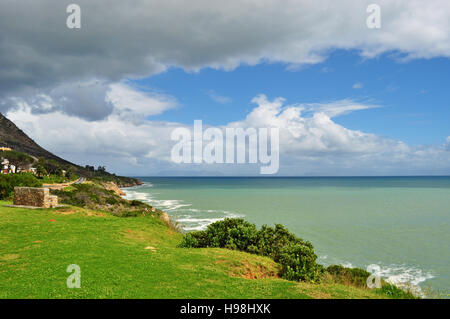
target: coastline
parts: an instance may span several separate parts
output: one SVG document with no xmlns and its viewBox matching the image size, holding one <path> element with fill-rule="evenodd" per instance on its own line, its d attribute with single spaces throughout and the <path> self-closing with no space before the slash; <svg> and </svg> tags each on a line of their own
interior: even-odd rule
<svg viewBox="0 0 450 319">
<path fill-rule="evenodd" d="M 323 232 L 315 233 L 300 231 L 297 230 L 297 234 L 301 234 L 307 240 L 311 240 L 315 247 L 318 248 L 318 254 L 322 263 L 327 264 L 340 264 L 345 266 L 365 268 L 369 265 L 375 263 L 381 266 L 380 274 L 383 278 L 390 279 L 392 283 L 400 287 L 404 287 L 407 282 L 427 290 L 431 285 L 432 289 L 440 290 L 445 289 L 446 285 L 442 284 L 442 280 L 446 281 L 442 271 L 434 270 L 436 264 L 429 260 L 428 264 L 433 265 L 431 269 L 423 264 L 417 264 L 406 259 L 407 255 L 398 255 L 398 258 L 394 261 L 382 257 L 383 250 L 375 250 L 381 254 L 377 259 L 373 260 L 361 258 L 360 254 L 356 253 L 356 258 L 351 258 L 350 254 L 346 257 L 340 253 L 340 251 L 320 244 L 317 238 L 325 240 L 327 242 L 333 242 L 332 237 L 323 235 Z M 208 185 L 214 184 L 214 187 L 220 188 L 221 197 L 223 197 L 223 191 L 230 189 L 225 187 L 238 178 L 233 179 L 209 178 L 205 179 L 173 178 L 154 178 L 142 178 L 144 189 L 136 188 L 137 189 L 129 188 L 124 189 L 128 196 L 132 193 L 133 199 L 142 200 L 166 211 L 173 216 L 187 215 L 188 213 L 194 216 L 198 214 L 204 217 L 196 219 L 209 224 L 215 221 L 228 217 L 224 215 L 217 218 L 204 218 L 205 215 L 212 215 L 218 212 L 231 212 L 217 208 L 217 199 L 213 200 L 211 208 L 206 208 L 195 201 L 186 201 L 186 194 L 190 195 L 196 192 L 202 192 L 202 190 L 195 190 L 190 184 L 191 181 L 207 181 Z M 415 183 L 410 179 L 406 178 L 402 178 L 399 185 L 394 184 L 395 190 L 402 191 L 404 184 Z M 266 218 L 264 223 L 271 225 L 277 220 L 277 215 L 273 215 L 271 218 Z M 180 224 L 192 223 L 195 218 L 181 218 Z M 255 215 L 241 215 L 237 217 L 243 217 L 248 220 L 255 222 Z M 194 229 L 187 227 L 183 227 L 185 231 L 198 230 L 202 230 L 206 228 L 207 224 L 203 227 Z M 295 229 L 291 223 L 281 221 L 280 223 L 287 226 L 288 229 Z M 410 191 L 415 193 L 420 190 L 421 185 L 414 185 L 414 188 Z M 356 249 L 361 249 L 367 244 L 361 241 L 361 245 L 353 245 Z M 228 209 L 232 211 L 234 210 L 232 201 L 228 201 Z M 157 202 L 171 208 L 169 210 L 165 210 L 162 206 L 158 206 Z M 182 199 L 178 196 L 172 194 L 177 193 L 183 194 Z M 424 180 L 423 184 L 430 185 L 430 181 Z M 394 179 L 389 178 L 389 182 L 398 183 Z M 169 185 L 174 185 L 173 190 L 168 189 Z M 435 186 L 431 185 L 430 191 L 434 191 Z M 265 196 L 258 191 L 256 196 Z M 340 237 L 347 233 L 336 233 Z M 207 190 L 214 193 L 209 185 Z M 379 183 L 380 177 L 374 180 Z M 187 188 L 183 188 L 184 184 L 189 185 Z M 441 284 L 435 288 L 436 282 Z M 390 236 L 396 236 L 394 231 Z M 145 185 L 151 186 L 146 190 Z M 152 189 L 155 184 L 158 188 Z M 247 207 L 242 206 L 241 211 Z M 200 202 L 205 203 L 204 198 Z M 147 184 L 148 180 L 153 182 Z M 292 177 L 287 180 L 294 180 Z M 224 203 L 221 207 L 226 207 Z M 372 250 L 376 247 L 372 245 Z M 325 180 L 321 177 L 320 181 Z M 208 195 L 203 192 L 204 196 Z"/>
<path fill-rule="evenodd" d="M 120 188 L 127 188 L 137 186 L 143 185 L 144 184 L 140 179 L 129 177 L 134 180 L 132 181 L 134 182 L 128 182 L 120 183 L 120 185 L 116 185 Z"/>
</svg>

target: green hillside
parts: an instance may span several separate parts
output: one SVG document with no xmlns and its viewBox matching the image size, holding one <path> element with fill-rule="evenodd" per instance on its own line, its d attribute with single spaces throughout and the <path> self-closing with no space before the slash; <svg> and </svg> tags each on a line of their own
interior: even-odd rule
<svg viewBox="0 0 450 319">
<path fill-rule="evenodd" d="M 73 206 L 56 209 L 28 209 L 4 207 L 8 203 L 0 200 L 0 298 L 384 298 L 388 297 L 380 290 L 372 290 L 340 284 L 327 280 L 319 284 L 299 283 L 277 278 L 278 265 L 269 258 L 220 248 L 177 248 L 183 235 L 169 227 L 156 215 L 136 217 L 117 217 L 107 212 L 101 212 Z M 81 288 L 67 289 L 66 281 L 69 274 L 65 271 L 69 264 L 78 264 L 81 269 Z"/>
</svg>

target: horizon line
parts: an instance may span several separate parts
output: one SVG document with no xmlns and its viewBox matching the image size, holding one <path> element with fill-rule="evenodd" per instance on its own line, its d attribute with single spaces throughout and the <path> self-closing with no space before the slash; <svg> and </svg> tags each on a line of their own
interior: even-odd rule
<svg viewBox="0 0 450 319">
<path fill-rule="evenodd" d="M 280 175 L 272 176 L 250 175 L 249 176 L 243 175 L 242 176 L 236 175 L 223 176 L 215 175 L 210 175 L 206 176 L 198 175 L 126 175 L 126 177 L 135 178 L 143 177 L 147 177 L 172 178 L 375 178 L 398 177 L 450 177 L 450 175 L 341 175 L 322 175 L 300 176 L 296 176 Z"/>
</svg>

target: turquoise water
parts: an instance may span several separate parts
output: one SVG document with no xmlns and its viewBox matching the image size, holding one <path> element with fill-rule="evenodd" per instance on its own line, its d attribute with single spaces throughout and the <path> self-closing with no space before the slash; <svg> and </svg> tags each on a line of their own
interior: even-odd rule
<svg viewBox="0 0 450 319">
<path fill-rule="evenodd" d="M 299 236 L 312 242 L 319 256 L 319 261 L 324 264 L 341 264 L 349 266 L 366 268 L 369 264 L 378 264 L 381 268 L 380 274 L 396 283 L 408 282 L 423 287 L 430 287 L 444 293 L 450 291 L 450 177 L 401 177 L 295 178 L 199 178 L 195 177 L 171 178 L 152 177 L 141 179 L 146 183 L 142 186 L 126 189 L 127 197 L 145 201 L 165 211 L 186 230 L 204 229 L 208 224 L 226 217 L 243 217 L 258 225 L 280 223 Z"/>
</svg>

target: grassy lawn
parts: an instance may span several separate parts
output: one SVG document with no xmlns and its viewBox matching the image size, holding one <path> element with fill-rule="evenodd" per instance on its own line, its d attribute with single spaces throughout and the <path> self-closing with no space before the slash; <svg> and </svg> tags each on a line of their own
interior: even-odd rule
<svg viewBox="0 0 450 319">
<path fill-rule="evenodd" d="M 182 235 L 172 230 L 156 217 L 137 217 L 121 218 L 105 213 L 74 207 L 58 209 L 25 209 L 4 207 L 8 202 L 0 201 L 0 298 L 381 298 L 385 297 L 380 291 L 356 288 L 329 282 L 318 284 L 298 283 L 276 278 L 277 264 L 267 258 L 240 252 L 223 249 L 194 249 L 176 248 Z M 67 274 L 66 269 L 69 264 L 78 264 L 81 269 L 81 289 L 69 289 L 66 285 Z"/>
</svg>

